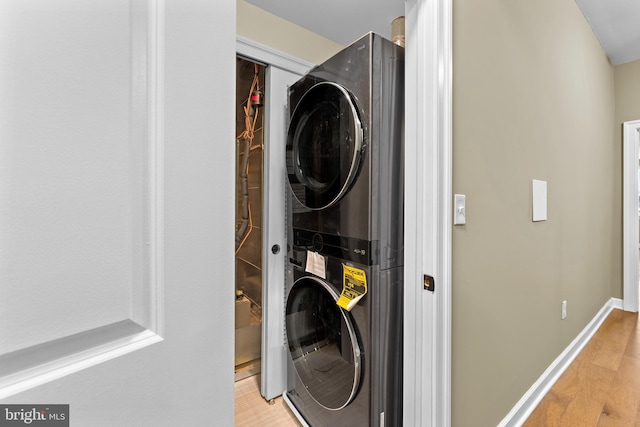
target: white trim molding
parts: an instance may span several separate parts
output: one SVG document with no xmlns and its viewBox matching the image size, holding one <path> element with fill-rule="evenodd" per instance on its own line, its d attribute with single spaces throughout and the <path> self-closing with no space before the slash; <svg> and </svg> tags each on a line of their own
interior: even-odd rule
<svg viewBox="0 0 640 427">
<path fill-rule="evenodd" d="M 282 248 L 286 247 L 285 225 L 282 220 L 284 214 L 286 179 L 286 169 L 283 156 L 286 137 L 288 87 L 316 65 L 256 42 L 236 35 L 236 51 L 238 55 L 253 61 L 266 65 L 266 92 L 264 164 L 263 171 L 263 198 L 264 202 L 263 221 L 262 280 L 264 284 L 262 292 L 263 315 L 261 349 L 261 394 L 265 399 L 270 400 L 281 395 L 281 391 L 286 385 L 286 359 L 289 355 L 285 350 L 284 335 L 284 312 L 281 305 L 285 299 L 284 290 L 284 267 L 286 263 L 286 249 L 274 255 L 270 247 L 277 245 Z"/>
<path fill-rule="evenodd" d="M 265 399 L 270 400 L 279 396 L 286 385 L 286 358 L 288 357 L 282 332 L 285 328 L 284 313 L 282 306 L 285 296 L 284 272 L 286 263 L 286 250 L 273 254 L 271 248 L 275 245 L 286 249 L 286 240 L 285 224 L 282 220 L 285 215 L 286 168 L 284 155 L 286 135 L 288 87 L 315 65 L 258 43 L 236 36 L 236 50 L 239 55 L 267 65 L 266 74 L 265 142 L 264 147 L 263 188 L 263 216 L 262 284 L 262 304 L 263 309 L 261 363 L 261 394 Z"/>
<path fill-rule="evenodd" d="M 622 302 L 620 299 L 610 298 L 583 330 L 551 364 L 501 422 L 497 427 L 514 427 L 521 426 L 528 418 L 540 402 L 593 336 L 613 309 L 622 309 Z"/>
<path fill-rule="evenodd" d="M 240 36 L 236 36 L 236 50 L 239 55 L 244 56 L 250 59 L 270 65 L 296 74 L 303 75 L 317 64 L 306 61 L 246 38 Z"/>
<path fill-rule="evenodd" d="M 407 0 L 405 7 L 407 35 L 406 60 L 405 143 L 405 256 L 403 424 L 446 427 L 451 425 L 451 305 L 452 147 L 452 0 Z M 423 284 L 425 275 L 433 276 L 435 283 L 435 292 L 426 291 Z"/>
<path fill-rule="evenodd" d="M 639 197 L 638 178 L 640 147 L 640 120 L 624 122 L 623 127 L 623 305 L 625 311 L 638 312 L 639 287 L 638 264 L 639 208 Z"/>
</svg>

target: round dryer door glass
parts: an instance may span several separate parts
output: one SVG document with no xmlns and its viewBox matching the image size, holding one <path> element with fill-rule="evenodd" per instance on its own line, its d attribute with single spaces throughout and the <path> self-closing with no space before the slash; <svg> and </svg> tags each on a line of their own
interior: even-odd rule
<svg viewBox="0 0 640 427">
<path fill-rule="evenodd" d="M 329 82 L 321 82 L 312 87 L 302 96 L 292 115 L 287 138 L 287 171 L 290 184 L 294 194 L 298 201 L 308 208 L 316 210 L 325 208 L 337 203 L 348 190 L 358 171 L 363 143 L 363 131 L 358 112 L 350 95 L 344 88 L 337 84 Z"/>
<path fill-rule="evenodd" d="M 338 296 L 326 283 L 311 277 L 305 277 L 295 282 L 288 296 L 286 310 L 286 325 L 288 344 L 295 369 L 301 381 L 311 396 L 317 403 L 330 410 L 338 410 L 344 408 L 355 396 L 360 382 L 361 356 L 354 328 L 349 314 L 336 304 Z"/>
</svg>

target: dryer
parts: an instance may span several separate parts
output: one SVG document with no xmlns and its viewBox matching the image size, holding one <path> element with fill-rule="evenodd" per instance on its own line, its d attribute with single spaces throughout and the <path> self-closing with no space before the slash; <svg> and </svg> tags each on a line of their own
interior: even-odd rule
<svg viewBox="0 0 640 427">
<path fill-rule="evenodd" d="M 289 89 L 290 120 L 286 146 L 287 176 L 293 196 L 291 226 L 298 233 L 331 251 L 335 257 L 344 258 L 345 251 L 356 255 L 361 263 L 389 268 L 402 265 L 403 231 L 403 114 L 404 92 L 404 49 L 373 33 L 369 33 L 322 64 L 316 67 Z"/>
<path fill-rule="evenodd" d="M 404 49 L 373 33 L 369 33 L 311 71 L 289 89 L 290 120 L 286 152 L 287 173 L 290 186 L 288 213 L 288 255 L 285 323 L 289 355 L 285 398 L 311 426 L 367 426 L 386 427 L 402 425 L 402 339 L 403 203 L 404 199 L 403 158 Z M 367 292 L 349 311 L 336 304 L 346 282 L 346 269 L 356 269 L 366 278 Z"/>
</svg>

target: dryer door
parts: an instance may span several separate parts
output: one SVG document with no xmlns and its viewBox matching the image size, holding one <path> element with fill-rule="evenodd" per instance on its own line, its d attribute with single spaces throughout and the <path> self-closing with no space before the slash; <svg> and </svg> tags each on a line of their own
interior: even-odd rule
<svg viewBox="0 0 640 427">
<path fill-rule="evenodd" d="M 339 296 L 329 285 L 311 276 L 298 279 L 294 284 L 287 299 L 286 312 L 286 326 L 289 350 L 298 376 L 313 399 L 319 404 L 329 410 L 339 410 L 349 404 L 355 396 L 359 386 L 361 377 L 361 354 L 355 330 L 350 314 L 339 307 L 336 303 Z"/>
<path fill-rule="evenodd" d="M 363 149 L 363 127 L 355 104 L 349 93 L 340 85 L 330 82 L 322 82 L 311 87 L 301 98 L 292 114 L 287 137 L 287 173 L 292 190 L 299 202 L 310 209 L 317 210 L 329 207 L 338 202 L 343 195 L 347 192 L 357 173 Z"/>
</svg>

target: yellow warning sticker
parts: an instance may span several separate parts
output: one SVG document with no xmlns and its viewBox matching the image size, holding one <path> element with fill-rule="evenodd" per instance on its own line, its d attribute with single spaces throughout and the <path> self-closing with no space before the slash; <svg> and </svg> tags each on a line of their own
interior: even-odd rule
<svg viewBox="0 0 640 427">
<path fill-rule="evenodd" d="M 338 305 L 344 309 L 350 311 L 367 292 L 367 285 L 366 274 L 364 270 L 348 266 L 343 264 L 343 289 L 340 297 L 337 302 Z"/>
</svg>

